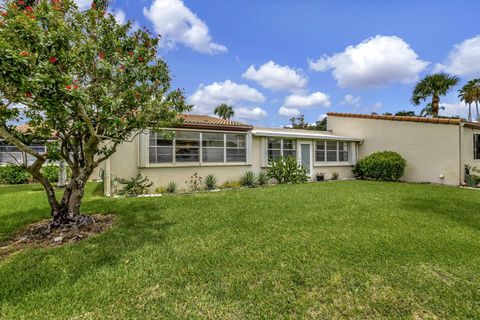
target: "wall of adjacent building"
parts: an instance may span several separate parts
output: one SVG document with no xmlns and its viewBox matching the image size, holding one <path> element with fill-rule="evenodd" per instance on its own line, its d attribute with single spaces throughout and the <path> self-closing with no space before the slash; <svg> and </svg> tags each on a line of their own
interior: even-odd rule
<svg viewBox="0 0 480 320">
<path fill-rule="evenodd" d="M 472 166 L 470 167 L 475 167 L 480 170 L 480 160 L 474 158 L 474 134 L 480 134 L 480 129 L 474 129 L 466 127 L 462 127 L 462 164 L 464 165 L 466 164 Z M 463 176 L 462 179 L 463 181 Z"/>
<path fill-rule="evenodd" d="M 363 143 L 358 147 L 360 159 L 377 151 L 396 151 L 404 157 L 408 163 L 403 181 L 436 183 L 440 184 L 459 185 L 463 169 L 460 163 L 460 127 L 457 125 L 422 123 L 403 121 L 380 120 L 359 118 L 328 116 L 328 129 L 333 131 L 333 134 L 351 136 L 364 139 Z"/>
</svg>

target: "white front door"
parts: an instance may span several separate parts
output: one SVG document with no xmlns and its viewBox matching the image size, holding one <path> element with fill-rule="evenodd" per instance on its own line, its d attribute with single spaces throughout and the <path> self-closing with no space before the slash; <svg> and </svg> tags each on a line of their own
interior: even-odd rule
<svg viewBox="0 0 480 320">
<path fill-rule="evenodd" d="M 306 171 L 309 176 L 312 176 L 313 169 L 312 152 L 312 144 L 313 143 L 309 142 L 300 141 L 299 144 L 299 151 L 298 156 L 299 154 L 298 162 Z"/>
</svg>

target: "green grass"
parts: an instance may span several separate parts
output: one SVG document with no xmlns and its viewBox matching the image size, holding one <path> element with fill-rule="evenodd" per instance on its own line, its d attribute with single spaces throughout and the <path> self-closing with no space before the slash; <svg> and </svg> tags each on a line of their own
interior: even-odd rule
<svg viewBox="0 0 480 320">
<path fill-rule="evenodd" d="M 95 186 L 90 184 L 83 212 L 117 212 L 115 226 L 104 234 L 79 243 L 57 248 L 25 250 L 0 260 L 0 318 L 23 318 L 27 319 L 60 318 L 92 319 L 103 318 L 206 318 L 229 319 L 264 318 L 364 318 L 368 317 L 411 318 L 480 318 L 480 192 L 455 188 L 411 184 L 344 181 L 332 183 L 320 183 L 157 198 L 107 199 L 91 195 Z M 0 188 L 0 240 L 25 224 L 49 216 L 45 198 L 38 185 Z"/>
</svg>

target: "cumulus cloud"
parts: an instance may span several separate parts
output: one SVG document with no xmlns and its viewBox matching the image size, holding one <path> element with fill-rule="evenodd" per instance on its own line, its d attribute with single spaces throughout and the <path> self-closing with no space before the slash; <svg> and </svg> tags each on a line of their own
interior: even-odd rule
<svg viewBox="0 0 480 320">
<path fill-rule="evenodd" d="M 251 120 L 258 120 L 267 117 L 267 112 L 263 109 L 259 107 L 250 108 L 242 107 L 238 107 L 240 108 L 235 108 L 235 117 L 237 118 Z"/>
<path fill-rule="evenodd" d="M 462 76 L 468 76 L 475 77 L 480 76 L 480 35 L 469 39 L 467 39 L 460 43 L 455 45 L 451 51 L 450 51 L 446 60 L 443 64 L 437 64 L 434 69 L 434 72 L 444 71 L 450 73 Z"/>
<path fill-rule="evenodd" d="M 114 16 L 117 22 L 121 24 L 125 24 L 127 22 L 126 15 L 124 11 L 120 9 L 119 9 L 117 10 L 116 10 L 112 13 Z"/>
<path fill-rule="evenodd" d="M 418 74 L 427 67 L 428 62 L 420 60 L 418 56 L 404 40 L 396 36 L 386 36 L 379 35 L 368 39 L 355 46 L 349 46 L 342 52 L 329 56 L 325 55 L 316 61 L 309 61 L 309 65 L 312 70 L 323 72 L 332 69 L 332 74 L 340 87 L 364 88 L 369 87 L 382 87 L 395 82 L 409 83 L 418 80 Z"/>
<path fill-rule="evenodd" d="M 226 52 L 227 48 L 220 44 L 214 43 L 209 33 L 209 29 L 205 22 L 201 20 L 188 8 L 184 4 L 182 0 L 154 0 L 149 9 L 144 7 L 143 12 L 146 17 L 153 23 L 155 30 L 161 37 L 161 46 L 168 48 L 174 48 L 178 42 L 196 51 L 210 54 Z"/>
<path fill-rule="evenodd" d="M 465 103 L 461 102 L 458 102 L 454 103 L 441 103 L 441 106 L 445 108 L 446 109 L 440 109 L 438 113 L 442 116 L 453 117 L 458 116 L 466 119 L 468 116 L 468 107 Z M 472 115 L 474 112 L 475 108 L 476 107 L 472 106 Z"/>
<path fill-rule="evenodd" d="M 255 65 L 251 65 L 246 72 L 242 74 L 243 78 L 254 81 L 263 87 L 275 91 L 285 90 L 294 91 L 302 89 L 307 85 L 307 78 L 301 74 L 301 72 L 287 66 L 281 66 L 271 61 L 269 61 L 261 66 L 257 69 Z"/>
<path fill-rule="evenodd" d="M 189 103 L 194 104 L 194 112 L 199 113 L 207 114 L 211 113 L 216 106 L 222 103 L 232 104 L 235 105 L 243 102 L 254 103 L 260 103 L 265 101 L 265 97 L 259 91 L 244 84 L 238 84 L 230 80 L 227 80 L 223 82 L 215 82 L 209 85 L 200 85 L 197 89 L 188 99 Z"/>
<path fill-rule="evenodd" d="M 92 1 L 93 0 L 75 0 L 75 2 L 79 8 L 81 10 L 85 10 L 91 7 Z"/>
<path fill-rule="evenodd" d="M 286 108 L 307 108 L 311 107 L 320 106 L 329 107 L 331 104 L 329 96 L 321 92 L 315 92 L 310 95 L 302 95 L 294 94 L 286 97 L 283 106 Z"/>
<path fill-rule="evenodd" d="M 351 105 L 355 107 L 357 107 L 360 105 L 361 97 L 354 97 L 353 95 L 349 94 L 347 94 L 341 102 L 342 105 Z"/>
<path fill-rule="evenodd" d="M 295 108 L 286 108 L 282 106 L 282 107 L 279 108 L 278 113 L 279 115 L 287 117 L 292 117 L 299 116 L 301 113 L 299 109 Z"/>
</svg>

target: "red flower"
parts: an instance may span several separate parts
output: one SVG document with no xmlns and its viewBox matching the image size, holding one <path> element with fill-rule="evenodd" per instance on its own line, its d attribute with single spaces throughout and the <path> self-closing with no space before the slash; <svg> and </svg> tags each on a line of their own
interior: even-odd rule
<svg viewBox="0 0 480 320">
<path fill-rule="evenodd" d="M 32 97 L 32 93 L 28 92 L 26 94 L 25 92 L 25 96 L 28 98 L 31 98 Z"/>
<path fill-rule="evenodd" d="M 52 3 L 55 4 L 59 3 L 62 1 L 60 0 L 52 0 Z"/>
<path fill-rule="evenodd" d="M 104 52 L 100 52 L 99 54 L 99 58 L 102 60 L 104 60 L 105 56 L 105 53 Z"/>
<path fill-rule="evenodd" d="M 19 0 L 18 3 L 20 5 L 25 5 L 25 2 L 23 0 Z"/>
<path fill-rule="evenodd" d="M 139 57 L 138 60 L 139 61 L 141 62 L 145 60 L 144 59 L 143 57 Z"/>
<path fill-rule="evenodd" d="M 71 90 L 72 88 L 72 86 L 71 85 L 67 85 L 66 88 L 67 90 Z"/>
<path fill-rule="evenodd" d="M 1 11 L 1 15 L 4 17 L 8 16 L 8 13 L 5 11 Z"/>
<path fill-rule="evenodd" d="M 78 89 L 80 87 L 78 85 L 74 85 L 74 89 Z"/>
<path fill-rule="evenodd" d="M 49 62 L 54 64 L 58 62 L 58 59 L 55 57 L 50 57 L 49 60 Z"/>
<path fill-rule="evenodd" d="M 20 56 L 25 57 L 29 56 L 29 52 L 25 51 L 21 51 L 23 52 L 20 52 Z"/>
<path fill-rule="evenodd" d="M 27 12 L 33 12 L 33 8 L 30 6 L 26 6 L 25 9 Z"/>
<path fill-rule="evenodd" d="M 131 51 L 127 53 L 130 55 L 131 57 L 134 53 Z"/>
</svg>

